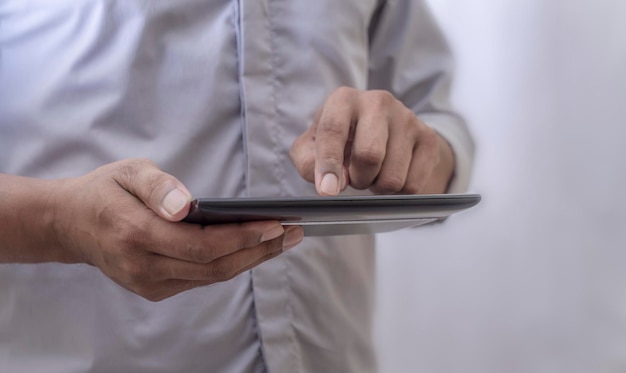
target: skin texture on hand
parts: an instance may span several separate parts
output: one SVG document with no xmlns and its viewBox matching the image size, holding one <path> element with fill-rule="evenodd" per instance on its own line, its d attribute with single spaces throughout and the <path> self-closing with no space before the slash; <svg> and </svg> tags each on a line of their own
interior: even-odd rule
<svg viewBox="0 0 626 373">
<path fill-rule="evenodd" d="M 303 237 L 302 228 L 296 226 L 285 229 L 276 221 L 268 221 L 206 226 L 178 222 L 188 213 L 191 195 L 180 181 L 163 172 L 148 160 L 126 160 L 103 166 L 84 176 L 70 179 L 47 181 L 4 175 L 0 175 L 0 226 L 0 235 L 5 238 L 0 245 L 0 262 L 35 262 L 56 261 L 68 263 L 86 263 L 96 266 L 116 283 L 150 300 L 157 301 L 194 287 L 225 281 L 274 257 L 299 243 Z"/>
<path fill-rule="evenodd" d="M 0 263 L 28 263 L 43 262 L 86 263 L 96 266 L 116 283 L 150 300 L 160 300 L 194 287 L 227 280 L 275 256 L 299 243 L 303 237 L 302 227 L 289 227 L 286 232 L 277 220 L 239 224 L 202 226 L 178 222 L 188 213 L 191 195 L 180 181 L 161 171 L 151 161 L 134 159 L 122 161 L 103 166 L 84 176 L 60 180 L 43 180 L 0 174 Z M 444 193 L 453 173 L 454 156 L 448 144 L 399 101 L 386 91 L 361 91 L 349 88 L 341 88 L 330 95 L 318 112 L 312 125 L 293 144 L 289 155 L 303 178 L 315 184 L 319 195 L 335 195 L 349 185 L 358 189 L 369 189 L 378 194 Z"/>
<path fill-rule="evenodd" d="M 445 193 L 454 170 L 454 155 L 447 142 L 431 128 L 419 120 L 416 115 L 387 91 L 361 91 L 343 86 L 330 95 L 318 111 L 312 124 L 294 143 L 290 151 L 290 157 L 303 178 L 315 184 L 318 194 L 325 196 L 334 196 L 349 185 L 356 189 L 368 189 L 377 194 L 406 194 Z"/>
</svg>

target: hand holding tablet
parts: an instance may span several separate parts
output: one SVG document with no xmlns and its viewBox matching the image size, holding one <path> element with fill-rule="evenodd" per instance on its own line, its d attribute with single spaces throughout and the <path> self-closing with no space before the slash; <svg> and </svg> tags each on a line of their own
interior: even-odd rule
<svg viewBox="0 0 626 373">
<path fill-rule="evenodd" d="M 437 194 L 435 195 L 398 195 L 283 198 L 245 198 L 237 199 L 223 198 L 215 199 L 203 198 L 193 201 L 191 210 L 184 221 L 203 225 L 235 223 L 250 221 L 269 220 L 278 220 L 284 225 L 302 225 L 306 236 L 361 234 L 381 233 L 424 224 L 443 219 L 453 214 L 471 207 L 480 202 L 480 194 Z"/>
</svg>

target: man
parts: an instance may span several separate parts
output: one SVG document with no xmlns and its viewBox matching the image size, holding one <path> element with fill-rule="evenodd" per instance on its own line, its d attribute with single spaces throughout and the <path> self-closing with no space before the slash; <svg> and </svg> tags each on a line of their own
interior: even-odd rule
<svg viewBox="0 0 626 373">
<path fill-rule="evenodd" d="M 423 3 L 416 1 L 141 0 L 6 0 L 0 5 L 2 61 L 0 67 L 0 259 L 0 342 L 0 371 L 161 371 L 258 372 L 375 371 L 370 332 L 374 277 L 373 237 L 353 236 L 303 239 L 301 227 L 284 228 L 276 221 L 202 227 L 179 222 L 187 213 L 192 195 L 217 197 L 335 195 L 346 188 L 382 193 L 435 193 L 463 191 L 467 184 L 472 146 L 462 121 L 449 109 L 446 99 L 450 63 L 446 48 Z"/>
</svg>

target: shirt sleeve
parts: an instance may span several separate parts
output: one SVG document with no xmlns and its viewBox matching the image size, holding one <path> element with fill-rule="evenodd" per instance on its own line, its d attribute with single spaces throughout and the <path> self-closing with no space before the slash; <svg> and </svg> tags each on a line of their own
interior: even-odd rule
<svg viewBox="0 0 626 373">
<path fill-rule="evenodd" d="M 421 120 L 429 125 L 448 141 L 455 155 L 455 172 L 448 189 L 448 193 L 461 193 L 466 191 L 469 185 L 474 156 L 475 146 L 464 119 L 451 107 L 449 97 L 453 66 L 453 60 L 447 43 L 425 2 L 421 0 L 381 0 L 380 5 L 373 17 L 369 27 L 370 49 L 368 89 L 386 89 L 415 112 Z"/>
</svg>

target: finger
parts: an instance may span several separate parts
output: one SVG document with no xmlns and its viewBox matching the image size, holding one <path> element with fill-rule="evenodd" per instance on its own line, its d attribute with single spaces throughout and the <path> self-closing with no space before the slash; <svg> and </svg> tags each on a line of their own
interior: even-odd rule
<svg viewBox="0 0 626 373">
<path fill-rule="evenodd" d="M 135 284 L 132 286 L 126 286 L 128 285 L 118 283 L 119 285 L 148 300 L 154 302 L 158 302 L 174 296 L 178 294 L 196 287 L 210 285 L 216 282 L 214 281 L 195 281 L 189 280 L 169 279 L 156 282 L 151 282 Z"/>
<path fill-rule="evenodd" d="M 220 282 L 226 281 L 231 279 L 246 271 L 250 270 L 263 263 L 279 255 L 282 251 L 278 251 L 267 255 L 257 261 L 235 271 L 230 275 L 220 280 L 212 279 L 208 280 L 204 279 L 169 279 L 143 284 L 130 289 L 134 292 L 151 301 L 160 301 L 191 289 L 198 287 L 210 285 Z"/>
<path fill-rule="evenodd" d="M 154 302 L 159 302 L 196 287 L 210 285 L 215 282 L 203 281 L 175 280 L 170 279 L 155 283 L 151 283 L 141 284 L 130 288 L 123 285 L 122 286 L 147 300 Z"/>
<path fill-rule="evenodd" d="M 348 88 L 338 89 L 338 90 L 329 97 L 320 116 L 319 121 L 316 125 L 315 140 L 315 183 L 318 194 L 325 196 L 333 196 L 339 193 L 342 181 L 344 158 L 344 153 L 350 134 L 354 119 L 354 100 L 355 90 Z"/>
<path fill-rule="evenodd" d="M 228 261 L 224 258 L 220 259 L 221 263 L 214 263 L 222 269 L 209 269 L 209 265 L 203 265 L 181 261 L 155 255 L 157 259 L 150 265 L 152 277 L 143 277 L 142 281 L 129 284 L 117 282 L 124 287 L 151 301 L 159 301 L 195 287 L 209 285 L 214 283 L 231 279 L 242 273 L 255 267 L 266 261 L 278 256 L 282 252 L 301 242 L 303 235 L 302 227 L 292 226 L 286 229 L 285 236 L 260 245 L 265 247 L 261 250 L 262 256 L 258 257 L 258 253 L 254 252 L 252 256 L 258 258 L 246 264 L 238 258 Z M 249 252 L 259 250 L 259 247 L 245 249 Z M 278 248 L 282 245 L 282 250 Z M 236 254 L 242 255 L 242 252 Z M 236 263 L 244 263 L 239 265 Z"/>
<path fill-rule="evenodd" d="M 315 181 L 315 140 L 311 128 L 297 138 L 291 148 L 289 154 L 292 161 L 302 178 L 309 182 L 314 183 Z"/>
<path fill-rule="evenodd" d="M 211 281 L 216 282 L 228 280 L 253 264 L 275 256 L 282 252 L 282 238 L 280 237 L 273 240 L 262 243 L 253 247 L 240 250 L 219 258 L 209 263 L 203 264 L 188 262 L 169 258 L 162 256 L 155 257 L 153 265 L 153 270 L 154 276 L 151 280 L 177 279 L 199 281 Z"/>
<path fill-rule="evenodd" d="M 447 140 L 437 134 L 438 154 L 436 163 L 427 183 L 421 193 L 435 194 L 446 193 L 450 180 L 454 174 L 455 156 Z"/>
<path fill-rule="evenodd" d="M 202 226 L 193 224 L 181 223 L 164 223 L 159 228 L 154 230 L 151 243 L 144 243 L 143 247 L 151 251 L 168 257 L 196 263 L 208 263 L 217 259 L 247 248 L 251 248 L 263 243 L 277 238 L 283 235 L 284 229 L 278 221 L 260 221 L 242 223 Z"/>
<path fill-rule="evenodd" d="M 160 170 L 151 161 L 142 159 L 133 159 L 119 162 L 109 165 L 113 170 L 113 178 L 120 186 L 141 200 L 153 211 L 161 217 L 170 221 L 180 221 L 186 216 L 189 210 L 191 198 L 191 194 L 181 182 L 174 177 Z"/>
<path fill-rule="evenodd" d="M 356 126 L 354 138 L 351 149 L 348 169 L 350 182 L 351 186 L 357 189 L 365 189 L 371 186 L 379 173 L 387 152 L 389 133 L 389 122 L 386 108 L 376 106 L 361 107 L 360 117 Z"/>
<path fill-rule="evenodd" d="M 409 170 L 415 147 L 415 137 L 414 132 L 406 125 L 393 127 L 389 135 L 389 140 L 387 144 L 386 155 L 377 178 L 370 189 L 377 194 L 392 194 L 400 192 L 405 186 Z M 409 126 L 415 124 L 410 122 Z"/>
<path fill-rule="evenodd" d="M 156 301 L 164 299 L 185 291 L 198 287 L 210 285 L 221 281 L 209 280 L 192 280 L 170 279 L 157 283 L 166 290 L 159 295 L 157 293 Z M 242 273 L 252 269 L 265 262 L 278 256 L 281 252 L 280 251 L 269 254 L 266 256 L 247 266 L 236 271 L 229 277 L 222 281 L 224 281 L 232 279 Z"/>
<path fill-rule="evenodd" d="M 299 226 L 285 226 L 285 233 L 283 237 L 282 246 L 282 250 L 285 251 L 289 250 L 297 245 L 301 243 L 304 237 L 304 231 L 303 227 Z"/>
<path fill-rule="evenodd" d="M 437 136 L 431 128 L 424 125 L 419 131 L 416 145 L 409 169 L 406 182 L 402 190 L 403 194 L 416 194 L 423 193 L 424 188 L 430 177 L 438 160 L 438 149 Z"/>
<path fill-rule="evenodd" d="M 292 162 L 303 179 L 311 183 L 315 183 L 315 135 L 320 118 L 323 110 L 323 106 L 317 110 L 312 123 L 306 131 L 295 140 L 291 147 L 289 152 Z"/>
<path fill-rule="evenodd" d="M 303 238 L 303 229 L 298 226 L 290 226 L 285 231 L 285 235 L 249 248 L 243 249 L 221 257 L 207 264 L 201 264 L 172 259 L 162 256 L 155 256 L 152 266 L 153 273 L 155 274 L 153 280 L 158 280 L 170 278 L 175 279 L 181 279 L 197 281 L 224 281 L 233 277 L 237 274 L 275 256 L 291 248 L 301 242 Z"/>
</svg>

